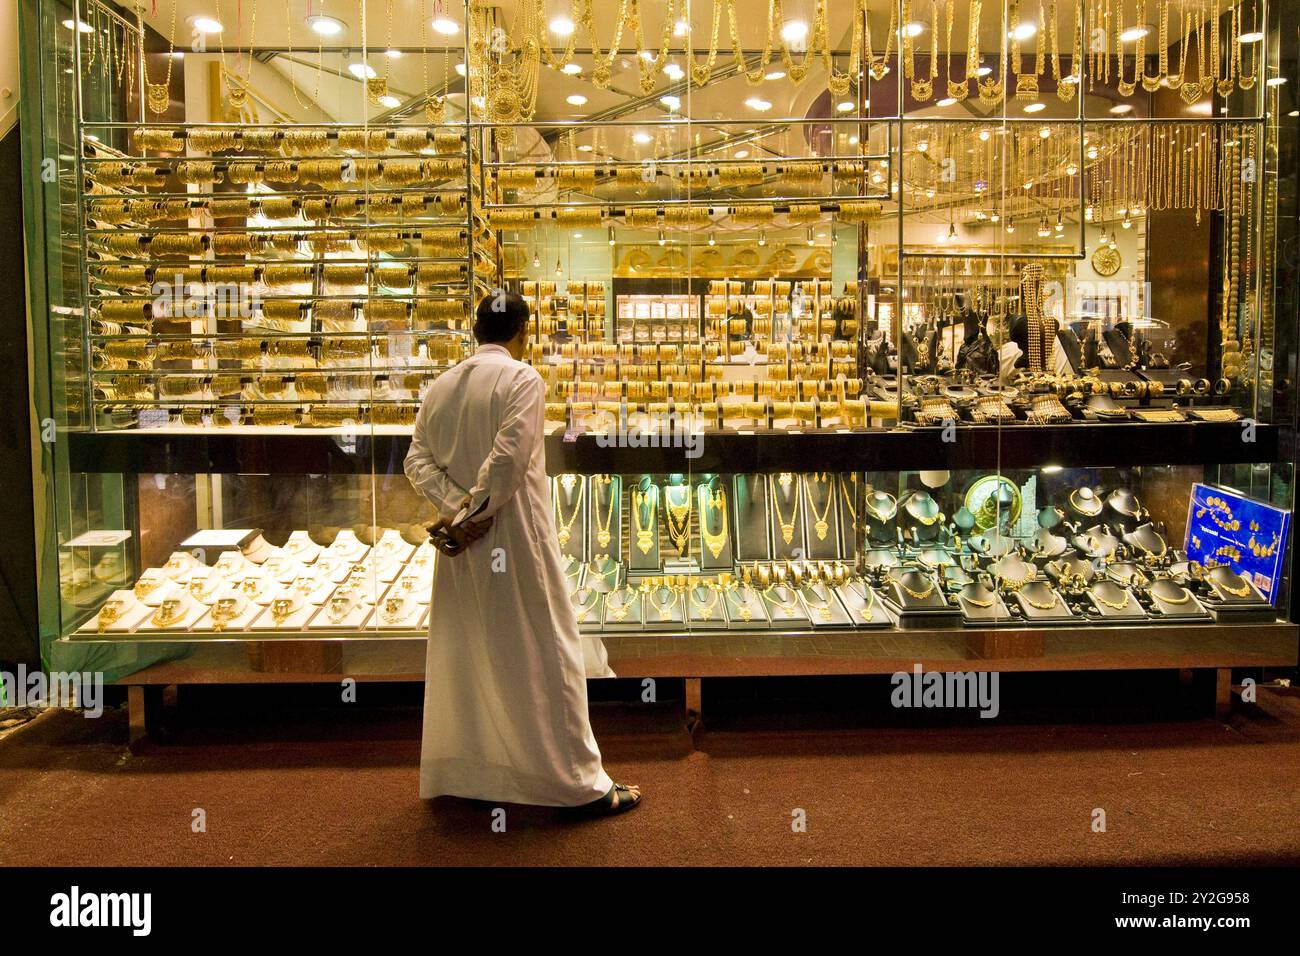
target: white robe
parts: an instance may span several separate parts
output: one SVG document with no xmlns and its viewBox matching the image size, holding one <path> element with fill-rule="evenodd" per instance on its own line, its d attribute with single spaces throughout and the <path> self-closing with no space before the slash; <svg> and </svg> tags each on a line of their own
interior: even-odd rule
<svg viewBox="0 0 1300 956">
<path fill-rule="evenodd" d="M 543 446 L 545 385 L 536 371 L 497 345 L 484 345 L 469 359 L 444 373 L 429 386 L 417 418 L 404 470 L 415 487 L 446 516 L 454 515 L 467 493 L 480 517 L 493 516 L 491 530 L 455 558 L 439 557 L 435 565 L 428 643 L 420 781 L 421 798 L 449 795 L 505 802 L 558 806 L 580 805 L 602 797 L 611 787 L 589 721 L 583 654 L 554 526 Z"/>
</svg>

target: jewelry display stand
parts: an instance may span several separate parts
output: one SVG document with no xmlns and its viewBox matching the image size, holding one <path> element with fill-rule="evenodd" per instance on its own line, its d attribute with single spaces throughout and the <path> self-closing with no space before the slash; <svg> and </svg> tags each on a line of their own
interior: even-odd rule
<svg viewBox="0 0 1300 956">
<path fill-rule="evenodd" d="M 698 516 L 698 553 L 701 570 L 708 572 L 727 571 L 735 566 L 732 544 L 731 498 L 734 493 L 727 487 L 730 483 L 720 476 L 715 476 L 698 484 L 696 491 L 696 509 Z"/>
<path fill-rule="evenodd" d="M 865 628 L 880 628 L 893 626 L 893 621 L 876 591 L 865 580 L 857 579 L 847 581 L 835 588 L 836 592 L 847 611 L 854 627 Z"/>
<path fill-rule="evenodd" d="M 768 487 L 768 496 L 770 504 L 771 554 L 775 559 L 804 558 L 807 554 L 804 533 L 805 527 L 803 505 L 802 485 L 799 474 L 782 473 L 770 476 Z"/>
<path fill-rule="evenodd" d="M 839 544 L 840 535 L 838 526 L 839 514 L 836 508 L 837 488 L 834 475 L 827 473 L 810 473 L 801 477 L 803 495 L 803 512 L 807 517 L 806 541 L 807 549 L 805 557 L 817 560 L 835 559 L 841 555 Z"/>
<path fill-rule="evenodd" d="M 749 587 L 742 585 L 725 591 L 726 612 L 731 628 L 738 630 L 769 627 L 770 621 L 766 609 L 766 604 L 759 592 Z"/>
<path fill-rule="evenodd" d="M 768 488 L 766 475 L 753 474 L 737 474 L 734 479 L 735 522 L 734 527 L 735 558 L 739 562 L 771 559 L 773 555 L 768 530 Z"/>
<path fill-rule="evenodd" d="M 1086 593 L 1090 606 L 1090 616 L 1095 616 L 1099 623 L 1129 623 L 1146 619 L 1147 615 L 1137 597 L 1128 589 L 1112 581 L 1103 580 L 1093 583 Z"/>
<path fill-rule="evenodd" d="M 639 631 L 644 627 L 643 596 L 641 591 L 626 585 L 617 591 L 606 594 L 604 602 L 604 631 Z"/>
<path fill-rule="evenodd" d="M 290 588 L 286 588 L 273 594 L 266 607 L 265 612 L 253 620 L 248 627 L 252 631 L 291 632 L 304 630 L 321 609 L 322 605 L 305 600 L 301 594 Z"/>
<path fill-rule="evenodd" d="M 1149 610 L 1153 618 L 1171 621 L 1208 621 L 1212 619 L 1212 615 L 1188 588 L 1170 581 L 1158 581 L 1153 584 L 1148 592 L 1150 600 Z"/>
<path fill-rule="evenodd" d="M 761 593 L 771 625 L 775 628 L 809 626 L 811 621 L 797 590 L 784 585 L 775 585 L 764 589 Z"/>
<path fill-rule="evenodd" d="M 855 626 L 849 611 L 841 604 L 835 588 L 819 584 L 806 584 L 800 590 L 800 594 L 813 627 L 837 627 L 841 628 Z"/>
<path fill-rule="evenodd" d="M 585 633 L 590 632 L 600 632 L 604 607 L 605 594 L 593 588 L 585 587 L 578 590 L 571 595 L 571 600 L 580 631 Z"/>
<path fill-rule="evenodd" d="M 554 519 L 561 553 L 566 556 L 585 561 L 587 556 L 586 545 L 586 507 L 587 503 L 586 482 L 580 475 L 565 474 L 556 478 L 553 483 Z"/>
<path fill-rule="evenodd" d="M 963 587 L 954 595 L 953 601 L 960 608 L 964 624 L 968 626 L 984 626 L 1010 623 L 1014 619 L 1002 596 L 998 592 L 979 584 L 971 584 Z"/>
<path fill-rule="evenodd" d="M 594 475 L 589 478 L 588 495 L 591 517 L 588 528 L 588 553 L 595 558 L 602 556 L 617 556 L 623 553 L 622 538 L 622 525 L 623 505 L 622 480 L 619 476 L 603 475 Z"/>
<path fill-rule="evenodd" d="M 1020 606 L 1026 623 L 1036 625 L 1059 625 L 1074 622 L 1078 620 L 1060 594 L 1047 583 L 1040 581 L 1031 581 L 1014 591 L 1012 598 Z"/>
<path fill-rule="evenodd" d="M 137 598 L 132 590 L 118 590 L 113 592 L 105 602 L 99 613 L 89 618 L 78 630 L 82 634 L 112 633 L 123 634 L 132 632 L 147 617 L 155 610 Z M 103 608 L 109 609 L 106 613 Z"/>
<path fill-rule="evenodd" d="M 691 629 L 725 629 L 728 625 L 726 608 L 727 603 L 721 590 L 713 587 L 697 586 L 687 590 L 685 597 L 688 620 Z"/>
<path fill-rule="evenodd" d="M 630 532 L 629 537 L 629 569 L 634 572 L 656 573 L 661 569 L 659 516 L 660 510 L 660 489 L 651 476 L 645 474 L 629 487 Z"/>
</svg>

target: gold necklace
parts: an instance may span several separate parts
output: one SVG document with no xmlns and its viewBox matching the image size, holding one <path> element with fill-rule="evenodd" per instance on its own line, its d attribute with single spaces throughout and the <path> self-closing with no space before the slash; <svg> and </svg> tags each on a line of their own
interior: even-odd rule
<svg viewBox="0 0 1300 956">
<path fill-rule="evenodd" d="M 1108 600 L 1102 597 L 1094 588 L 1091 593 L 1094 600 L 1105 606 L 1118 611 L 1127 607 L 1130 603 L 1131 593 L 1125 589 L 1123 592 L 1123 600 L 1118 602 Z"/>
<path fill-rule="evenodd" d="M 702 588 L 710 597 L 707 603 L 700 600 L 697 595 L 701 588 L 697 587 L 690 591 L 690 601 L 696 608 L 701 619 L 706 621 L 710 619 L 717 605 L 719 598 L 719 593 L 716 589 L 709 587 Z"/>
<path fill-rule="evenodd" d="M 838 481 L 842 496 L 850 516 L 853 526 L 856 527 L 857 514 L 853 502 L 854 495 L 849 489 L 842 475 L 838 477 Z M 856 474 L 852 474 L 850 481 L 856 484 Z"/>
<path fill-rule="evenodd" d="M 1025 590 L 1019 592 L 1023 600 L 1032 607 L 1041 610 L 1049 610 L 1055 608 L 1059 602 L 1059 595 L 1056 591 L 1051 591 L 1052 597 L 1048 603 L 1043 603 L 1033 600 Z"/>
<path fill-rule="evenodd" d="M 658 508 L 658 486 L 652 485 L 649 491 L 634 490 L 632 494 L 634 530 L 637 548 L 644 554 L 649 554 L 654 544 L 654 523 Z M 648 502 L 651 508 L 647 511 L 645 506 Z"/>
<path fill-rule="evenodd" d="M 874 606 L 875 594 L 871 588 L 863 584 L 860 591 L 855 582 L 847 581 L 849 591 L 861 599 L 863 603 L 855 608 L 860 617 L 865 621 L 870 621 L 873 616 L 872 611 Z"/>
<path fill-rule="evenodd" d="M 557 535 L 561 549 L 566 547 L 572 536 L 572 529 L 580 513 L 586 484 L 579 484 L 577 494 L 572 513 L 566 522 L 563 516 L 561 498 L 557 495 L 555 500 L 556 519 L 558 523 Z"/>
<path fill-rule="evenodd" d="M 798 511 L 799 500 L 796 493 L 793 504 L 789 522 L 784 519 L 778 494 L 773 493 L 773 505 L 784 542 L 788 545 L 792 543 Z M 780 482 L 783 486 L 788 497 L 791 483 L 786 479 L 791 476 L 782 475 Z"/>
<path fill-rule="evenodd" d="M 162 602 L 152 616 L 151 623 L 157 627 L 168 627 L 182 619 L 185 613 L 185 606 L 180 598 L 168 598 Z"/>
<path fill-rule="evenodd" d="M 273 600 L 270 609 L 273 622 L 277 626 L 282 625 L 298 608 L 297 600 L 292 597 L 281 597 Z"/>
<path fill-rule="evenodd" d="M 745 592 L 745 597 L 735 597 L 738 604 L 737 611 L 742 621 L 748 622 L 753 618 L 753 612 L 750 603 L 750 596 L 754 593 L 747 585 L 742 587 Z"/>
<path fill-rule="evenodd" d="M 963 591 L 958 594 L 959 599 L 975 607 L 985 609 L 992 607 L 995 603 L 996 599 L 996 595 L 986 600 L 982 600 L 971 597 Z"/>
<path fill-rule="evenodd" d="M 670 588 L 662 585 L 647 594 L 651 604 L 656 610 L 661 621 L 671 619 L 671 613 L 676 604 L 678 594 Z M 659 596 L 666 590 L 670 598 L 667 603 L 661 603 Z"/>
<path fill-rule="evenodd" d="M 225 626 L 238 617 L 242 612 L 235 597 L 225 597 L 217 601 L 210 613 L 213 631 L 219 632 L 223 630 Z"/>
<path fill-rule="evenodd" d="M 381 613 L 381 617 L 384 622 L 388 624 L 397 624 L 402 619 L 405 603 L 405 596 L 397 595 L 386 598 Z"/>
<path fill-rule="evenodd" d="M 886 492 L 877 491 L 865 501 L 865 508 L 881 522 L 888 521 L 897 514 L 897 499 Z M 876 506 L 872 500 L 877 496 L 882 496 L 888 501 L 888 505 L 883 508 Z"/>
<path fill-rule="evenodd" d="M 570 601 L 580 613 L 577 614 L 577 622 L 582 623 L 598 602 L 599 593 L 591 589 L 583 588 L 570 596 Z"/>
<path fill-rule="evenodd" d="M 160 582 L 155 578 L 142 577 L 138 579 L 133 588 L 134 593 L 138 599 L 143 600 L 159 586 Z"/>
<path fill-rule="evenodd" d="M 797 612 L 798 600 L 798 594 L 789 591 L 784 585 L 776 585 L 774 584 L 765 589 L 764 593 L 772 602 L 789 616 L 793 616 Z M 778 588 L 790 594 L 789 600 L 784 600 L 776 595 Z"/>
<path fill-rule="evenodd" d="M 894 579 L 895 584 L 908 595 L 918 601 L 924 600 L 933 594 L 935 587 L 935 581 L 931 578 L 927 579 L 928 583 L 926 588 L 922 591 L 916 591 L 907 586 L 900 578 Z"/>
<path fill-rule="evenodd" d="M 97 615 L 97 632 L 102 633 L 110 626 L 120 618 L 124 602 L 120 599 L 113 599 L 106 602 L 100 609 Z"/>
<path fill-rule="evenodd" d="M 1182 592 L 1182 596 L 1176 599 L 1171 597 L 1167 597 L 1163 594 L 1155 590 L 1155 586 L 1153 586 L 1151 593 L 1157 599 L 1165 604 L 1174 605 L 1180 605 L 1188 603 L 1191 598 L 1191 593 L 1184 588 L 1179 588 Z M 1156 584 L 1165 584 L 1170 582 L 1161 581 Z"/>
<path fill-rule="evenodd" d="M 636 599 L 636 592 L 625 587 L 618 592 L 609 595 L 606 600 L 606 612 L 611 614 L 616 621 L 623 621 L 633 606 Z M 619 597 L 619 602 L 615 605 L 614 598 Z"/>
<path fill-rule="evenodd" d="M 719 558 L 728 541 L 728 524 L 727 501 L 724 488 L 720 487 L 715 491 L 707 494 L 707 508 L 701 511 L 701 534 L 706 547 L 715 559 Z M 708 516 L 709 511 L 720 517 L 718 532 L 711 531 Z M 701 486 L 702 493 L 706 492 L 705 486 Z"/>
<path fill-rule="evenodd" d="M 828 476 L 823 475 L 822 479 L 811 476 L 805 481 L 805 488 L 815 520 L 813 527 L 819 540 L 825 540 L 829 530 L 828 517 L 834 498 L 834 488 L 830 485 Z M 825 506 L 819 515 L 812 503 L 812 486 L 814 484 L 826 484 L 826 493 Z"/>
<path fill-rule="evenodd" d="M 824 621 L 830 621 L 833 615 L 830 603 L 830 595 L 819 594 L 814 587 L 809 587 L 804 594 L 804 602 L 809 609 L 815 612 L 820 619 Z M 809 593 L 820 599 L 820 603 L 809 598 Z"/>
<path fill-rule="evenodd" d="M 1237 597 L 1248 597 L 1251 592 L 1250 585 L 1243 580 L 1240 588 L 1234 587 L 1216 577 L 1212 579 L 1212 584 L 1217 588 L 1227 593 Z M 1237 580 L 1242 580 L 1240 576 L 1234 572 L 1230 572 L 1239 579 Z"/>
<path fill-rule="evenodd" d="M 170 105 L 170 83 L 175 57 L 175 42 L 178 0 L 173 0 L 166 75 L 162 83 L 151 82 L 148 75 L 147 58 L 143 64 L 146 105 L 153 114 L 164 114 Z"/>
<path fill-rule="evenodd" d="M 690 517 L 692 504 L 689 485 L 665 485 L 663 492 L 667 531 L 670 539 L 681 555 L 685 555 L 689 548 Z M 682 500 L 674 502 L 673 495 L 675 491 L 682 495 Z"/>
<path fill-rule="evenodd" d="M 355 600 L 351 594 L 335 595 L 330 601 L 327 610 L 327 616 L 331 623 L 340 624 L 352 611 L 355 605 Z"/>
<path fill-rule="evenodd" d="M 613 478 L 609 476 L 597 476 L 592 480 L 604 486 L 609 496 L 609 501 L 603 521 L 601 520 L 599 512 L 597 512 L 597 542 L 600 548 L 607 548 L 612 538 L 611 529 L 615 506 L 618 496 L 614 489 Z"/>
</svg>

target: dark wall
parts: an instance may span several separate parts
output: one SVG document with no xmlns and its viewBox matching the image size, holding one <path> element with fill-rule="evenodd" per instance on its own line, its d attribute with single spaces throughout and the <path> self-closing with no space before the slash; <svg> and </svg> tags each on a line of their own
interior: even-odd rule
<svg viewBox="0 0 1300 956">
<path fill-rule="evenodd" d="M 36 562 L 33 544 L 36 540 L 30 436 L 30 395 L 27 360 L 26 290 L 24 261 L 20 135 L 16 124 L 0 143 L 0 229 L 0 349 L 4 372 L 0 376 L 0 502 L 3 508 L 4 533 L 0 535 L 0 663 L 39 663 Z"/>
</svg>

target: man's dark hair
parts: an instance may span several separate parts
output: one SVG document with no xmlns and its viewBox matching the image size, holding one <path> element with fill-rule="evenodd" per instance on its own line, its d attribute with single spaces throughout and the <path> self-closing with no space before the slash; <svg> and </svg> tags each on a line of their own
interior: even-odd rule
<svg viewBox="0 0 1300 956">
<path fill-rule="evenodd" d="M 530 315 L 527 303 L 520 295 L 502 290 L 495 290 L 481 299 L 477 307 L 473 334 L 478 343 L 483 344 L 507 342 L 515 338 L 526 325 Z"/>
</svg>

